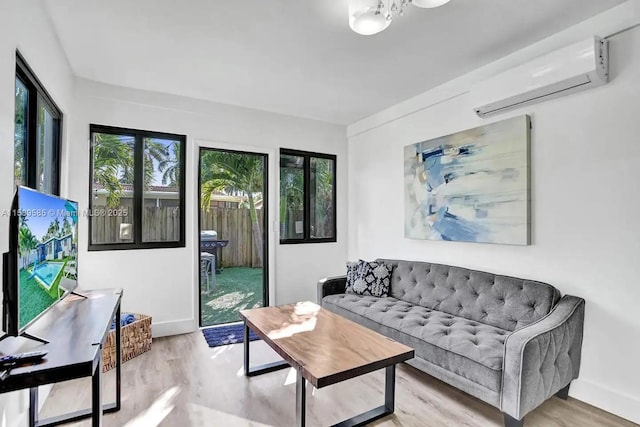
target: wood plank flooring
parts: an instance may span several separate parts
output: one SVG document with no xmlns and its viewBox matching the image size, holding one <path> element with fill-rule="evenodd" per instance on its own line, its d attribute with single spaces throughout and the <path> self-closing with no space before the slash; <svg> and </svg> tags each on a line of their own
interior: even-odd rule
<svg viewBox="0 0 640 427">
<path fill-rule="evenodd" d="M 226 426 L 284 427 L 293 426 L 295 419 L 295 373 L 287 369 L 248 379 L 243 376 L 243 344 L 212 348 L 207 346 L 200 331 L 194 333 L 154 340 L 152 350 L 124 364 L 122 380 L 123 405 L 119 412 L 105 415 L 103 424 L 107 427 L 202 426 Z M 493 427 L 502 426 L 502 416 L 498 410 L 403 363 L 398 366 L 396 382 L 396 413 L 371 425 L 376 426 L 440 427 L 444 426 Z M 311 427 L 330 425 L 381 404 L 383 400 L 384 370 L 316 390 L 309 386 L 307 396 L 307 425 Z M 582 427 L 631 427 L 637 425 L 571 398 L 567 402 L 553 397 L 525 418 L 525 427 L 577 426 Z M 90 406 L 90 381 L 83 379 L 55 385 L 40 415 L 44 417 Z M 261 341 L 251 342 L 252 363 L 265 363 L 279 360 L 277 355 Z M 114 395 L 114 375 L 111 371 L 103 376 L 103 401 L 111 401 Z M 90 427 L 90 421 L 69 425 Z"/>
</svg>

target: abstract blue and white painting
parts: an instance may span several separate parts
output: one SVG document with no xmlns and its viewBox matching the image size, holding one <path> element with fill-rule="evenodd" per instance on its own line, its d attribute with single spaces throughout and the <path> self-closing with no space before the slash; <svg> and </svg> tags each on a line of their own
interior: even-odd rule
<svg viewBox="0 0 640 427">
<path fill-rule="evenodd" d="M 404 147 L 405 237 L 421 239 L 527 245 L 530 239 L 530 206 L 529 165 L 530 121 L 528 116 L 521 116 Z"/>
</svg>

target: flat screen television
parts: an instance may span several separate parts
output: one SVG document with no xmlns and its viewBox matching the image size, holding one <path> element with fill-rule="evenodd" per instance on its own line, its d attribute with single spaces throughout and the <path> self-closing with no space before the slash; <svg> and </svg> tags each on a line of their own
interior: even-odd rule
<svg viewBox="0 0 640 427">
<path fill-rule="evenodd" d="M 18 187 L 11 209 L 9 236 L 9 252 L 3 255 L 3 328 L 8 336 L 21 335 L 34 322 L 77 286 L 77 272 L 78 206 L 76 202 L 36 191 L 25 187 Z"/>
</svg>

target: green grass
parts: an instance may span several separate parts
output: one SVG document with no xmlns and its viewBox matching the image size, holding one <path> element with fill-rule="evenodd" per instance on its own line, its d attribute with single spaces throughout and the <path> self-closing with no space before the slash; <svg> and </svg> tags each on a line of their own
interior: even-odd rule
<svg viewBox="0 0 640 427">
<path fill-rule="evenodd" d="M 214 292 L 206 292 L 206 281 L 202 280 L 201 299 L 202 326 L 207 326 L 238 321 L 240 320 L 238 313 L 241 309 L 258 307 L 263 305 L 263 272 L 261 268 L 235 267 L 226 268 L 216 275 L 216 288 Z"/>
<path fill-rule="evenodd" d="M 19 325 L 22 326 L 29 322 L 56 301 L 58 299 L 53 297 L 37 283 L 35 279 L 29 279 L 30 273 L 24 269 L 20 269 L 20 294 Z"/>
</svg>

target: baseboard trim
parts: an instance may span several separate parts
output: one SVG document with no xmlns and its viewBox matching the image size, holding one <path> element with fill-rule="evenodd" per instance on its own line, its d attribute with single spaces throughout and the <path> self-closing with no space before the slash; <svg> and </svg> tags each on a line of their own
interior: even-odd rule
<svg viewBox="0 0 640 427">
<path fill-rule="evenodd" d="M 606 386 L 588 380 L 578 379 L 572 382 L 570 389 L 570 396 L 635 423 L 640 423 L 640 398 L 614 390 Z"/>
<path fill-rule="evenodd" d="M 167 336 L 183 334 L 192 332 L 197 330 L 196 323 L 195 319 L 183 319 L 179 320 L 163 322 L 152 322 L 152 337 L 157 338 Z"/>
</svg>

